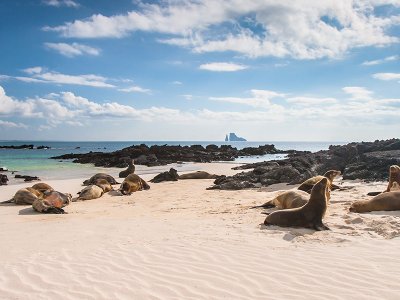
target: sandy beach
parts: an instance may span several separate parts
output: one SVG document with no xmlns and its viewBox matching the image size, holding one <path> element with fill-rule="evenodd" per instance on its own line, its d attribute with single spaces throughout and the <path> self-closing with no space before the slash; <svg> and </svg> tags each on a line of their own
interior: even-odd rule
<svg viewBox="0 0 400 300">
<path fill-rule="evenodd" d="M 400 212 L 349 213 L 348 208 L 353 201 L 367 198 L 366 192 L 384 190 L 386 182 L 343 181 L 339 178 L 338 185 L 354 187 L 348 190 L 332 192 L 330 205 L 324 220 L 331 230 L 319 232 L 313 230 L 260 226 L 265 217 L 260 210 L 248 208 L 273 198 L 278 190 L 296 188 L 285 184 L 274 185 L 267 188 L 235 191 L 206 190 L 214 180 L 185 180 L 152 184 L 150 190 L 134 193 L 130 196 L 105 195 L 99 199 L 73 203 L 65 208 L 67 215 L 48 215 L 35 213 L 30 206 L 4 205 L 0 207 L 0 299 L 398 299 L 400 288 L 398 283 L 400 262 L 398 252 L 400 245 Z M 57 190 L 74 194 L 82 189 L 82 178 L 47 182 Z M 199 164 L 199 169 L 219 174 L 233 175 L 232 164 Z M 17 189 L 32 185 L 26 184 L 2 186 L 0 190 L 0 200 L 10 199 Z M 151 179 L 155 174 L 142 175 L 145 180 Z"/>
</svg>

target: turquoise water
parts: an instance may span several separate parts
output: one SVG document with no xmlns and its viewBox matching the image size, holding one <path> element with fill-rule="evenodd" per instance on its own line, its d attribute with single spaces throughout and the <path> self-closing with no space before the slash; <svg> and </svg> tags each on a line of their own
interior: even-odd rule
<svg viewBox="0 0 400 300">
<path fill-rule="evenodd" d="M 5 167 L 9 170 L 13 170 L 18 171 L 18 174 L 37 176 L 43 178 L 64 179 L 78 177 L 84 177 L 93 173 L 94 166 L 87 164 L 76 164 L 66 160 L 62 161 L 51 159 L 49 157 L 70 153 L 86 153 L 90 151 L 94 151 L 109 152 L 121 149 L 132 145 L 145 144 L 149 146 L 154 145 L 181 145 L 181 146 L 198 144 L 205 146 L 210 144 L 223 145 L 229 144 L 239 149 L 246 147 L 258 147 L 259 145 L 274 144 L 277 149 L 286 150 L 291 149 L 313 151 L 326 150 L 332 144 L 346 144 L 342 142 L 267 142 L 237 142 L 193 141 L 148 141 L 144 142 L 140 141 L 131 142 L 127 141 L 115 142 L 71 142 L 49 141 L 0 141 L 0 145 L 15 145 L 32 144 L 36 147 L 43 145 L 51 147 L 51 149 L 0 149 L 0 167 Z M 283 155 L 267 155 L 262 156 L 238 158 L 235 162 L 244 163 L 248 163 L 283 158 Z M 98 171 L 102 168 L 95 168 Z"/>
</svg>

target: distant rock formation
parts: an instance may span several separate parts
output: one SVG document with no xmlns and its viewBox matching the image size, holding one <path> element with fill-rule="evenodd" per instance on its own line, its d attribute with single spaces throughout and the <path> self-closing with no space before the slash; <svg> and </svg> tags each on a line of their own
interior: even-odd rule
<svg viewBox="0 0 400 300">
<path fill-rule="evenodd" d="M 248 141 L 245 138 L 239 137 L 234 133 L 230 133 L 229 136 L 227 135 L 226 134 L 225 141 Z"/>
</svg>

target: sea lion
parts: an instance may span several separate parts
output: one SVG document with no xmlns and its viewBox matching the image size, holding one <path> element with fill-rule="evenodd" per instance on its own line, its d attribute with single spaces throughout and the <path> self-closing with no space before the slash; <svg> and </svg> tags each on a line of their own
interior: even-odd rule
<svg viewBox="0 0 400 300">
<path fill-rule="evenodd" d="M 64 214 L 65 212 L 62 208 L 70 204 L 72 198 L 71 194 L 66 193 L 66 194 L 60 192 L 54 191 L 45 191 L 44 194 L 44 198 L 42 199 L 36 199 L 32 204 L 33 209 L 39 212 L 44 213 L 60 214 Z"/>
<path fill-rule="evenodd" d="M 163 172 L 157 175 L 152 179 L 151 178 L 150 182 L 155 183 L 159 183 L 165 181 L 177 181 L 179 177 L 179 176 L 176 169 L 172 168 L 169 169 L 171 170 Z"/>
<path fill-rule="evenodd" d="M 32 188 L 41 192 L 43 192 L 47 190 L 52 191 L 54 191 L 54 189 L 49 185 L 45 183 L 41 182 L 41 183 L 34 184 L 32 187 Z"/>
<path fill-rule="evenodd" d="M 44 196 L 42 191 L 35 189 L 31 187 L 29 187 L 25 188 L 37 197 L 39 198 L 43 198 L 43 196 Z"/>
<path fill-rule="evenodd" d="M 307 203 L 311 195 L 306 192 L 299 190 L 288 190 L 290 191 L 285 191 L 280 193 L 274 198 L 261 205 L 257 206 L 251 207 L 251 209 L 256 208 L 267 208 L 276 207 L 279 209 L 288 209 L 301 207 Z"/>
<path fill-rule="evenodd" d="M 124 195 L 129 195 L 134 192 L 141 190 L 145 190 L 150 189 L 150 186 L 141 178 L 138 175 L 134 174 L 129 174 L 125 179 L 121 185 L 120 189 L 118 190 Z"/>
<path fill-rule="evenodd" d="M 86 186 L 83 190 L 79 192 L 79 196 L 78 196 L 77 200 L 88 200 L 100 198 L 104 193 L 104 190 L 100 187 L 96 185 L 88 185 L 90 186 Z"/>
<path fill-rule="evenodd" d="M 349 209 L 350 212 L 356 212 L 360 213 L 374 211 L 387 211 L 400 210 L 400 191 L 396 191 L 392 192 L 385 192 L 380 194 L 369 200 L 361 200 L 353 202 Z"/>
<path fill-rule="evenodd" d="M 319 175 L 308 179 L 301 184 L 298 188 L 298 190 L 301 190 L 310 193 L 313 186 L 323 178 L 325 177 L 329 180 L 328 183 L 330 185 L 330 189 L 333 190 L 340 188 L 332 183 L 335 177 L 341 174 L 341 172 L 336 170 L 328 170 L 323 176 Z"/>
<path fill-rule="evenodd" d="M 32 191 L 26 188 L 22 188 L 17 191 L 13 197 L 13 198 L 7 201 L 1 202 L 4 203 L 14 203 L 18 205 L 31 205 L 35 200 L 39 199 Z M 36 193 L 37 191 L 33 189 Z"/>
<path fill-rule="evenodd" d="M 215 179 L 219 177 L 219 175 L 211 174 L 207 172 L 203 171 L 198 171 L 196 172 L 188 173 L 180 175 L 179 176 L 178 178 L 179 180 L 184 179 Z"/>
<path fill-rule="evenodd" d="M 399 191 L 400 189 L 400 167 L 397 165 L 391 165 L 389 169 L 389 180 L 388 185 L 385 191 L 381 192 L 377 191 L 372 192 L 368 192 L 367 195 L 371 196 L 375 196 L 385 192 L 395 191 Z"/>
<path fill-rule="evenodd" d="M 105 173 L 98 173 L 94 175 L 89 179 L 84 181 L 83 184 L 83 185 L 87 185 L 94 184 L 97 179 L 104 179 L 108 181 L 111 185 L 119 184 L 112 176 Z"/>
<path fill-rule="evenodd" d="M 120 172 L 119 174 L 119 178 L 125 178 L 129 175 L 135 172 L 135 167 L 134 162 L 133 160 L 129 160 L 128 163 L 128 167 L 127 169 Z"/>
<path fill-rule="evenodd" d="M 387 192 L 398 190 L 400 189 L 400 167 L 397 165 L 391 165 L 389 169 L 389 182 L 386 191 Z"/>
<path fill-rule="evenodd" d="M 106 193 L 112 190 L 113 190 L 113 188 L 109 182 L 107 180 L 103 179 L 97 179 L 94 184 L 103 189 L 104 193 Z"/>
<path fill-rule="evenodd" d="M 286 227 L 301 227 L 312 228 L 319 231 L 322 230 L 328 230 L 330 229 L 321 222 L 326 212 L 327 206 L 327 198 L 329 182 L 328 178 L 324 177 L 312 187 L 310 198 L 307 203 L 302 207 L 275 211 L 266 217 L 264 224 L 267 225 L 274 225 Z"/>
</svg>

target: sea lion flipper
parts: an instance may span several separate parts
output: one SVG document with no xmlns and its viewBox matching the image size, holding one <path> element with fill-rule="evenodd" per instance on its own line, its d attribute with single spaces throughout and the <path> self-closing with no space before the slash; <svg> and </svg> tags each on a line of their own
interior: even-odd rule
<svg viewBox="0 0 400 300">
<path fill-rule="evenodd" d="M 271 208 L 275 207 L 274 201 L 272 200 L 269 201 L 261 205 L 257 206 L 250 207 L 250 209 L 261 208 Z"/>
<path fill-rule="evenodd" d="M 0 202 L 0 204 L 2 204 L 13 203 L 14 201 L 13 197 L 12 199 L 11 199 L 4 201 Z"/>
<path fill-rule="evenodd" d="M 331 229 L 322 223 L 320 224 L 314 224 L 313 228 L 318 231 L 329 230 Z"/>
<path fill-rule="evenodd" d="M 52 207 L 48 208 L 47 210 L 43 211 L 44 213 L 51 214 L 67 214 L 62 208 Z"/>
</svg>

